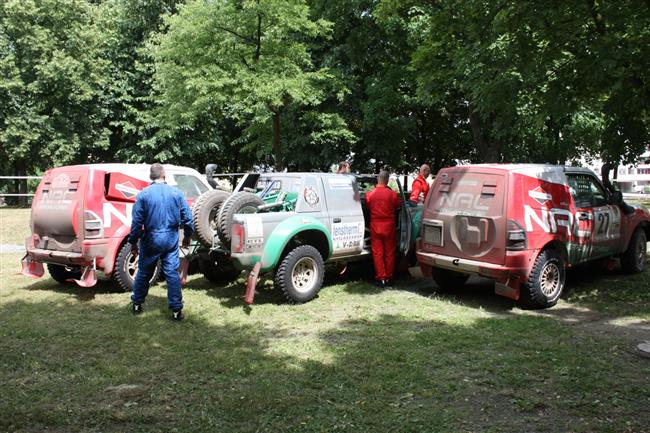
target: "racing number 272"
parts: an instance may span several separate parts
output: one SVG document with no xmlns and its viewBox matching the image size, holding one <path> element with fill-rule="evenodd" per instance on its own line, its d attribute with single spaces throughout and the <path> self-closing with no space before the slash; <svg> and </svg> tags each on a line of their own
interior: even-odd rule
<svg viewBox="0 0 650 433">
<path fill-rule="evenodd" d="M 602 213 L 597 214 L 597 223 L 598 225 L 596 233 L 599 235 L 605 235 L 608 231 L 609 226 L 610 222 L 610 214 L 606 212 Z"/>
</svg>

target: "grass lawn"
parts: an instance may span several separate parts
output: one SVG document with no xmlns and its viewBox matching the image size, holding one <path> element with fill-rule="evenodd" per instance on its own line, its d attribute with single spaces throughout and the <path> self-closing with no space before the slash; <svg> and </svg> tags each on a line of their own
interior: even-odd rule
<svg viewBox="0 0 650 433">
<path fill-rule="evenodd" d="M 0 208 L 0 244 L 7 244 L 24 245 L 25 238 L 30 235 L 30 227 L 29 223 L 30 215 L 30 209 L 22 209 Z"/>
<path fill-rule="evenodd" d="M 489 284 L 478 279 L 450 294 L 435 294 L 432 282 L 405 278 L 393 290 L 380 290 L 363 281 L 331 280 L 315 300 L 305 305 L 289 306 L 267 285 L 261 288 L 252 307 L 242 304 L 243 282 L 217 288 L 196 274 L 184 289 L 187 320 L 179 324 L 168 320 L 164 284 L 153 287 L 141 317 L 130 315 L 129 296 L 107 281 L 92 289 L 59 285 L 47 277 L 36 281 L 17 275 L 21 254 L 0 254 L 0 432 L 337 432 L 650 432 L 650 360 L 632 353 L 637 343 L 650 337 L 650 270 L 633 277 L 592 267 L 570 271 L 567 297 L 553 309 L 529 313 L 514 308 L 510 301 L 492 294 Z M 19 242 L 4 240 L 15 232 L 5 227 L 5 220 L 18 227 L 28 215 L 1 211 L 3 242 Z"/>
</svg>

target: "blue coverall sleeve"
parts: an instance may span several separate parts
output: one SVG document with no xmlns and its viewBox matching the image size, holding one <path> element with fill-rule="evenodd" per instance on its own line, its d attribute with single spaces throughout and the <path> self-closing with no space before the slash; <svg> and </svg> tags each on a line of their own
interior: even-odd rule
<svg viewBox="0 0 650 433">
<path fill-rule="evenodd" d="M 143 194 L 138 194 L 135 204 L 132 211 L 132 218 L 131 229 L 128 241 L 129 243 L 133 244 L 137 243 L 142 234 L 144 221 L 145 221 L 145 209 L 143 204 L 144 198 Z"/>
<path fill-rule="evenodd" d="M 181 194 L 178 199 L 180 202 L 180 207 L 181 225 L 184 230 L 184 238 L 190 238 L 194 231 L 192 223 L 192 218 L 191 211 L 187 203 Z"/>
</svg>

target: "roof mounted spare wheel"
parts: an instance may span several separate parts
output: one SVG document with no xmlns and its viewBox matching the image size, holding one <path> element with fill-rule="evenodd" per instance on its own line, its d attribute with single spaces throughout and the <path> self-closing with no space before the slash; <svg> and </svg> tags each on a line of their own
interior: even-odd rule
<svg viewBox="0 0 650 433">
<path fill-rule="evenodd" d="M 258 207 L 265 203 L 260 197 L 253 193 L 247 192 L 239 192 L 232 195 L 226 200 L 222 206 L 218 216 L 218 232 L 220 240 L 227 246 L 230 246 L 231 238 L 231 232 L 233 219 L 235 214 L 257 213 Z"/>
<path fill-rule="evenodd" d="M 212 190 L 204 193 L 196 200 L 192 208 L 192 219 L 197 239 L 206 247 L 212 247 L 215 234 L 217 233 L 217 216 L 222 205 L 229 195 L 226 191 Z"/>
</svg>

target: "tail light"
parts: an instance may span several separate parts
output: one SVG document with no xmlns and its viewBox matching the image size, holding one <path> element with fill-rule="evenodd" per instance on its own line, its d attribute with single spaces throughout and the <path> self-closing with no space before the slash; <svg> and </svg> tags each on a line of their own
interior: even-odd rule
<svg viewBox="0 0 650 433">
<path fill-rule="evenodd" d="M 511 220 L 507 220 L 507 237 L 506 250 L 525 250 L 527 247 L 527 236 L 526 232 L 518 222 Z"/>
<path fill-rule="evenodd" d="M 103 223 L 97 214 L 87 209 L 84 213 L 84 238 L 88 239 L 91 238 L 101 238 L 103 235 Z"/>
<path fill-rule="evenodd" d="M 232 230 L 231 253 L 243 253 L 245 244 L 245 232 L 244 225 L 240 223 L 236 222 L 232 226 Z"/>
</svg>

